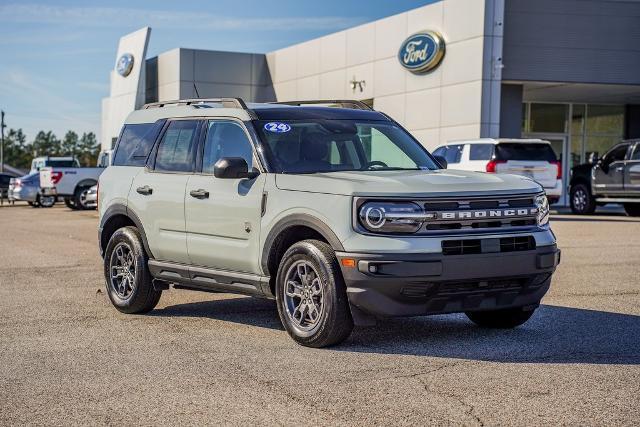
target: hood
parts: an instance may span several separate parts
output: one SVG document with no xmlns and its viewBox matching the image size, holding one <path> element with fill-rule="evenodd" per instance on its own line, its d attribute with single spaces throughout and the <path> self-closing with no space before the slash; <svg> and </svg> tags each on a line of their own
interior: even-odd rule
<svg viewBox="0 0 640 427">
<path fill-rule="evenodd" d="M 409 171 L 354 171 L 308 174 L 276 174 L 276 184 L 279 189 L 352 196 L 426 197 L 434 196 L 451 195 L 461 196 L 489 194 L 493 195 L 502 193 L 507 194 L 528 193 L 542 191 L 540 185 L 529 179 L 521 176 L 506 174 L 497 174 L 452 170 L 443 170 L 429 171 L 425 170 Z"/>
</svg>

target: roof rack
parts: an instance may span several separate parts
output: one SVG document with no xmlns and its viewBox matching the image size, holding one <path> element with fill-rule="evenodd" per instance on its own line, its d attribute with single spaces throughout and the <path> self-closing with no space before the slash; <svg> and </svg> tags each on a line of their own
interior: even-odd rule
<svg viewBox="0 0 640 427">
<path fill-rule="evenodd" d="M 187 106 L 195 104 L 216 103 L 220 103 L 223 107 L 230 108 L 239 108 L 244 110 L 248 110 L 248 107 L 242 98 L 228 98 L 200 98 L 192 99 L 174 100 L 149 103 L 144 105 L 142 109 L 161 108 L 168 105 L 183 105 Z"/>
<path fill-rule="evenodd" d="M 271 104 L 277 104 L 297 106 L 309 105 L 328 104 L 335 104 L 335 106 L 342 108 L 346 108 L 362 110 L 369 110 L 373 111 L 373 108 L 367 104 L 361 101 L 355 100 L 305 100 L 303 101 L 294 101 L 274 102 Z"/>
</svg>

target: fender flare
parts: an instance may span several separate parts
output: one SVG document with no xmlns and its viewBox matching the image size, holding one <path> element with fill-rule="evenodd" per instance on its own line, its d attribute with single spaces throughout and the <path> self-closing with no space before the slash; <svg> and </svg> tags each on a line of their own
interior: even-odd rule
<svg viewBox="0 0 640 427">
<path fill-rule="evenodd" d="M 150 249 L 142 222 L 136 213 L 125 205 L 117 203 L 119 204 L 114 204 L 107 209 L 101 219 L 99 227 L 99 245 L 101 254 L 105 251 L 107 242 L 106 241 L 103 247 L 102 236 L 103 230 L 108 221 L 115 216 L 122 215 L 131 220 L 135 225 L 141 235 L 144 247 L 149 259 L 155 259 Z"/>
<path fill-rule="evenodd" d="M 345 251 L 342 243 L 329 226 L 319 219 L 309 214 L 291 214 L 279 220 L 270 230 L 266 238 L 262 249 L 261 260 L 262 269 L 265 274 L 269 271 L 268 266 L 269 257 L 277 237 L 284 230 L 292 226 L 305 226 L 314 230 L 324 237 L 324 238 L 335 251 Z"/>
</svg>

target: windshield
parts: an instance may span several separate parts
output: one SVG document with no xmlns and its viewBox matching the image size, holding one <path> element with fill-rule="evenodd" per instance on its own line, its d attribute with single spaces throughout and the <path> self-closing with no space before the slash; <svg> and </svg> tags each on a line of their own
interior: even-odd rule
<svg viewBox="0 0 640 427">
<path fill-rule="evenodd" d="M 342 171 L 439 169 L 439 168 L 424 148 L 406 132 L 391 122 L 380 121 L 333 120 L 317 119 L 319 120 L 255 121 L 256 127 L 276 173 L 309 173 Z"/>
</svg>

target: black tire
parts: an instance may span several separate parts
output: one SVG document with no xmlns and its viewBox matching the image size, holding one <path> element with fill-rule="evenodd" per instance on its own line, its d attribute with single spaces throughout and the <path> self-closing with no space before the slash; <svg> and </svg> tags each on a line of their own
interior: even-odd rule
<svg viewBox="0 0 640 427">
<path fill-rule="evenodd" d="M 74 195 L 74 203 L 76 207 L 75 209 L 82 210 L 87 210 L 91 208 L 86 205 L 86 194 L 92 186 L 80 186 L 75 189 Z"/>
<path fill-rule="evenodd" d="M 123 313 L 132 314 L 145 313 L 151 311 L 157 304 L 161 296 L 162 291 L 153 289 L 152 277 L 148 269 L 148 257 L 145 251 L 139 231 L 135 227 L 129 226 L 117 230 L 110 239 L 105 252 L 104 261 L 104 271 L 107 293 L 114 307 Z M 119 287 L 117 280 L 112 280 L 111 273 L 113 267 L 117 268 L 118 250 L 126 247 L 131 254 L 132 268 L 125 269 L 134 274 L 134 278 L 128 283 L 133 283 L 129 294 L 126 293 L 127 286 Z M 124 288 L 125 292 L 119 293 Z"/>
<path fill-rule="evenodd" d="M 466 312 L 467 317 L 477 325 L 484 328 L 489 328 L 508 329 L 516 327 L 528 321 L 535 311 L 535 309 L 524 309 L 517 307 L 519 308 L 472 312 Z"/>
<path fill-rule="evenodd" d="M 56 197 L 54 196 L 38 196 L 39 198 L 39 205 L 44 208 L 49 208 L 53 207 L 56 201 Z"/>
<path fill-rule="evenodd" d="M 285 253 L 279 266 L 276 279 L 276 298 L 279 316 L 283 325 L 291 337 L 298 343 L 308 347 L 319 348 L 337 344 L 348 338 L 353 329 L 353 321 L 348 303 L 345 284 L 333 249 L 326 243 L 315 240 L 305 240 L 294 244 Z M 300 265 L 309 267 L 313 270 L 307 283 L 312 282 L 309 286 L 306 298 L 313 299 L 314 308 L 318 306 L 315 302 L 321 302 L 320 310 L 314 311 L 317 317 L 307 329 L 294 319 L 297 308 L 291 313 L 296 298 L 289 296 L 285 300 L 285 281 L 294 268 L 297 273 Z M 321 286 L 322 293 L 318 296 L 312 296 L 311 286 Z M 303 308 L 300 317 L 311 315 L 310 310 Z M 305 280 L 299 280 L 300 289 L 304 286 Z M 300 297 L 298 307 L 302 306 L 303 300 Z M 298 290 L 302 295 L 305 291 Z"/>
<path fill-rule="evenodd" d="M 627 214 L 627 215 L 637 217 L 635 216 L 640 216 L 640 202 L 638 203 L 626 203 L 624 204 L 624 208 Z"/>
<path fill-rule="evenodd" d="M 75 204 L 75 197 L 65 197 L 64 200 L 65 205 L 70 209 L 75 210 L 77 210 L 77 208 Z"/>
<path fill-rule="evenodd" d="M 570 201 L 571 209 L 574 214 L 585 215 L 595 213 L 596 203 L 588 185 L 581 183 L 572 186 L 570 192 Z"/>
</svg>

